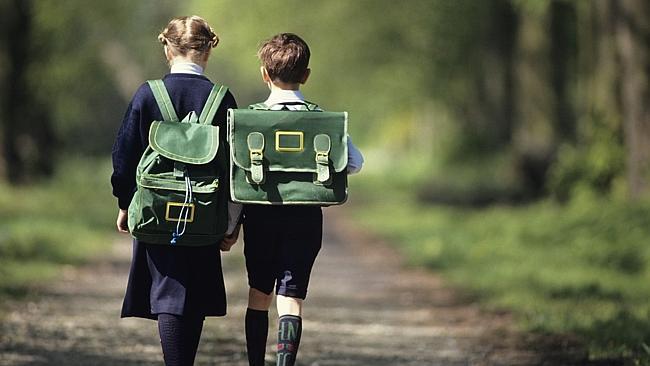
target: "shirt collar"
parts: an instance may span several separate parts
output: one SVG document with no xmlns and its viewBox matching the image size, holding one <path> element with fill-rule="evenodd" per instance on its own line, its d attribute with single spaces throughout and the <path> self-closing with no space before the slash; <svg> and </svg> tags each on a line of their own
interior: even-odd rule
<svg viewBox="0 0 650 366">
<path fill-rule="evenodd" d="M 281 103 L 302 102 L 306 101 L 303 95 L 299 90 L 287 90 L 277 89 L 273 88 L 268 98 L 264 103 L 268 106 L 270 106 Z"/>
<path fill-rule="evenodd" d="M 180 63 L 175 63 L 171 65 L 170 73 L 173 74 L 179 73 L 199 75 L 203 75 L 203 69 L 200 65 L 193 63 L 189 62 L 185 63 L 184 61 Z"/>
</svg>

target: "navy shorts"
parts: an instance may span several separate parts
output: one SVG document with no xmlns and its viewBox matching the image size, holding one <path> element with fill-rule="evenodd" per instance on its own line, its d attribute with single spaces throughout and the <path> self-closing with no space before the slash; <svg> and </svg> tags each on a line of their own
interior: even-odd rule
<svg viewBox="0 0 650 366">
<path fill-rule="evenodd" d="M 312 268 L 322 244 L 322 211 L 320 207 L 308 206 L 277 206 L 245 205 L 244 210 L 244 248 L 249 286 L 270 295 L 275 287 L 276 294 L 290 297 L 304 299 L 306 295 Z"/>
</svg>

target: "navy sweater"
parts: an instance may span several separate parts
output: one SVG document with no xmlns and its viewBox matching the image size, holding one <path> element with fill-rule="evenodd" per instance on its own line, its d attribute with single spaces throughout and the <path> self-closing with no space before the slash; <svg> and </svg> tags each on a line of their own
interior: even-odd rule
<svg viewBox="0 0 650 366">
<path fill-rule="evenodd" d="M 156 120 L 162 120 L 162 116 L 150 88 L 146 82 L 136 92 L 126 111 L 122 124 L 119 130 L 112 150 L 113 172 L 111 179 L 113 190 L 113 195 L 117 197 L 119 208 L 127 210 L 136 188 L 136 182 L 135 178 L 137 165 L 144 151 L 148 145 L 148 136 L 151 123 Z M 163 79 L 177 115 L 181 119 L 193 110 L 199 116 L 213 86 L 212 82 L 204 76 L 189 74 L 168 74 Z M 220 141 L 225 142 L 227 108 L 237 108 L 236 101 L 229 91 L 225 96 L 215 116 L 212 124 L 220 127 Z M 225 143 L 219 145 L 226 147 Z"/>
</svg>

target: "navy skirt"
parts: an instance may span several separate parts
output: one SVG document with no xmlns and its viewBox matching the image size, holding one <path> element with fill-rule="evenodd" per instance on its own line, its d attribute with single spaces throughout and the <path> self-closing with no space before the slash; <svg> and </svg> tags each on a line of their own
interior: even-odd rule
<svg viewBox="0 0 650 366">
<path fill-rule="evenodd" d="M 157 314 L 164 313 L 185 316 L 224 316 L 226 312 L 226 296 L 219 248 L 217 244 L 197 247 L 149 244 L 133 240 L 133 255 L 127 287 L 122 309 L 121 317 L 137 317 L 157 319 Z"/>
</svg>

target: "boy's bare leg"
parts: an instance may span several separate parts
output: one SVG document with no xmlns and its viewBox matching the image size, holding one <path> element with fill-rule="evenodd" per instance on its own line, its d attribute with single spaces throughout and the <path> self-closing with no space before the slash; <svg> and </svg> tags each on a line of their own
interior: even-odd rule
<svg viewBox="0 0 650 366">
<path fill-rule="evenodd" d="M 278 335 L 277 366 L 294 366 L 301 337 L 302 327 L 302 320 L 301 316 L 302 310 L 303 300 L 284 296 L 278 295 L 276 301 L 279 316 Z"/>
<path fill-rule="evenodd" d="M 268 311 L 270 307 L 271 303 L 273 299 L 273 294 L 266 294 L 254 288 L 250 288 L 249 293 L 248 308 L 261 311 Z"/>
<path fill-rule="evenodd" d="M 300 317 L 302 313 L 303 300 L 301 299 L 283 296 L 284 295 L 278 295 L 276 301 L 277 309 L 279 317 L 286 315 L 291 315 Z"/>
<path fill-rule="evenodd" d="M 245 320 L 247 351 L 250 366 L 264 366 L 264 362 L 267 338 L 268 334 L 268 312 L 273 298 L 273 294 L 266 294 L 256 289 L 250 288 L 249 295 L 248 307 Z"/>
</svg>

